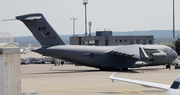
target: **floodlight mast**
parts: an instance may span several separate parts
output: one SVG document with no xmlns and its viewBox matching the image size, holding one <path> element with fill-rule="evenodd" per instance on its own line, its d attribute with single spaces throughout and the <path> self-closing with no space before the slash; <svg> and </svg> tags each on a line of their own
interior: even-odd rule
<svg viewBox="0 0 180 95">
<path fill-rule="evenodd" d="M 75 20 L 77 20 L 77 18 L 71 18 L 71 19 L 73 22 L 73 37 L 75 37 Z"/>
<path fill-rule="evenodd" d="M 88 23 L 89 27 L 89 36 L 91 36 L 91 30 L 92 22 L 91 21 Z"/>
<path fill-rule="evenodd" d="M 86 7 L 88 3 L 88 0 L 83 0 L 83 3 L 85 7 L 85 45 L 89 44 L 88 43 L 87 40 L 88 42 L 87 35 L 87 8 Z"/>
<path fill-rule="evenodd" d="M 175 7 L 174 0 L 173 1 L 173 49 L 175 50 L 176 49 L 175 42 Z"/>
</svg>

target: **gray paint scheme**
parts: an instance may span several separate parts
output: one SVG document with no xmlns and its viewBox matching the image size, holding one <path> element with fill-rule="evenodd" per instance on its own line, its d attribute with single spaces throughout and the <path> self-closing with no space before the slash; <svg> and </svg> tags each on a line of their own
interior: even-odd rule
<svg viewBox="0 0 180 95">
<path fill-rule="evenodd" d="M 49 24 L 46 20 L 43 15 L 39 13 L 34 13 L 36 14 L 30 14 L 18 16 L 17 15 L 16 19 L 21 20 L 29 29 L 42 46 L 41 48 L 32 51 L 48 56 L 50 56 L 58 58 L 72 62 L 87 66 L 94 67 L 102 69 L 121 69 L 125 68 L 136 67 L 135 63 L 140 60 L 141 60 L 148 63 L 140 66 L 154 65 L 158 65 L 170 63 L 177 58 L 177 54 L 175 51 L 168 47 L 163 45 L 129 45 L 109 46 L 92 46 L 70 45 L 66 45 Z"/>
</svg>

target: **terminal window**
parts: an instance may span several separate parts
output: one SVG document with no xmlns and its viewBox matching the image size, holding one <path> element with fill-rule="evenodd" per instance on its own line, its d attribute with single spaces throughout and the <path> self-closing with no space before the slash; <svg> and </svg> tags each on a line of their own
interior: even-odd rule
<svg viewBox="0 0 180 95">
<path fill-rule="evenodd" d="M 105 46 L 106 46 L 110 45 L 108 44 L 108 40 L 105 40 Z"/>
<path fill-rule="evenodd" d="M 117 40 L 114 41 L 117 43 Z"/>
<path fill-rule="evenodd" d="M 127 43 L 127 40 L 125 38 L 124 42 Z"/>
<path fill-rule="evenodd" d="M 95 43 L 94 40 L 89 40 L 89 43 L 90 45 Z"/>
<path fill-rule="evenodd" d="M 95 40 L 95 45 L 98 46 L 99 44 L 99 40 Z"/>
<path fill-rule="evenodd" d="M 143 41 L 142 44 L 146 44 L 146 39 L 141 40 Z"/>
<path fill-rule="evenodd" d="M 95 43 L 98 44 L 99 42 L 99 40 L 95 40 Z"/>
<path fill-rule="evenodd" d="M 152 44 L 152 40 L 149 40 L 149 44 Z"/>
<path fill-rule="evenodd" d="M 136 42 L 136 44 L 140 44 L 140 39 L 137 39 Z"/>
<path fill-rule="evenodd" d="M 130 44 L 134 44 L 134 40 L 132 38 L 130 41 Z"/>
</svg>

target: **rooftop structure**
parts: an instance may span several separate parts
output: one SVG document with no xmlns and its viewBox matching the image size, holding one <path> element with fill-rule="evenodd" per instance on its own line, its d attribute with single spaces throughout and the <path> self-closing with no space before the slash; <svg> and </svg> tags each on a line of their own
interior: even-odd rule
<svg viewBox="0 0 180 95">
<path fill-rule="evenodd" d="M 154 36 L 150 35 L 146 35 L 134 36 L 133 35 L 129 36 L 113 36 L 113 32 L 111 31 L 96 31 L 96 36 L 88 36 L 88 45 L 104 46 L 108 46 L 121 45 L 139 44 L 154 44 Z M 77 36 L 75 37 L 70 37 L 70 44 L 73 45 L 85 45 L 85 41 L 84 43 L 85 37 L 83 36 Z"/>
<path fill-rule="evenodd" d="M 15 39 L 14 41 L 14 36 L 7 32 L 0 32 L 0 43 L 14 43 Z"/>
</svg>

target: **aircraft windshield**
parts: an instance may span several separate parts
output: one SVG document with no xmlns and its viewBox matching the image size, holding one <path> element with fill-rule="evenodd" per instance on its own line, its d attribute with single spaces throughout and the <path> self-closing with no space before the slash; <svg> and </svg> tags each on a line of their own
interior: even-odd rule
<svg viewBox="0 0 180 95">
<path fill-rule="evenodd" d="M 171 87 L 173 89 L 180 89 L 180 82 L 178 82 L 174 81 Z"/>
</svg>

